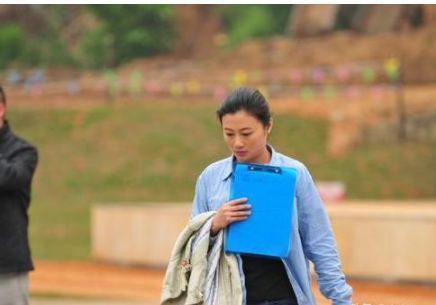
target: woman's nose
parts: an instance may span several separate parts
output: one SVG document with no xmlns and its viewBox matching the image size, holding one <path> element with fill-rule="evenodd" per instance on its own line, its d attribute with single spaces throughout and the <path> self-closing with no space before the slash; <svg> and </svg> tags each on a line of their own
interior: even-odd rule
<svg viewBox="0 0 436 305">
<path fill-rule="evenodd" d="M 234 143 L 235 147 L 243 147 L 244 144 L 243 143 L 242 139 L 240 137 L 236 136 L 235 141 Z"/>
</svg>

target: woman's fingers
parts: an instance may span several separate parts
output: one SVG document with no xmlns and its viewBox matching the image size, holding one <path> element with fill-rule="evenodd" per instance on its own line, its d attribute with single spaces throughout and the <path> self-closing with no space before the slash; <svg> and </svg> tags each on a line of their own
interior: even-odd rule
<svg viewBox="0 0 436 305">
<path fill-rule="evenodd" d="M 226 203 L 231 206 L 235 206 L 245 202 L 249 199 L 245 197 L 244 198 L 240 198 L 232 200 L 228 202 Z"/>
<path fill-rule="evenodd" d="M 251 213 L 249 205 L 244 205 L 243 209 L 238 210 L 234 211 L 229 211 L 227 214 L 227 219 L 228 223 L 236 222 L 237 221 L 241 221 L 247 219 Z"/>
<path fill-rule="evenodd" d="M 231 221 L 228 223 L 234 223 L 232 222 L 240 221 L 248 219 L 249 215 L 246 215 L 242 216 L 234 216 L 229 219 Z"/>
<path fill-rule="evenodd" d="M 240 198 L 233 200 L 230 201 L 225 204 L 227 210 L 232 211 L 247 210 L 251 208 L 251 205 L 245 203 L 247 202 L 248 198 L 244 197 L 245 198 Z"/>
<path fill-rule="evenodd" d="M 233 211 L 249 210 L 251 207 L 251 205 L 247 204 L 238 204 L 240 205 L 230 207 L 230 210 Z"/>
<path fill-rule="evenodd" d="M 245 210 L 247 211 L 237 211 L 229 212 L 228 215 L 230 217 L 247 216 L 251 214 L 251 211 L 249 210 Z"/>
</svg>

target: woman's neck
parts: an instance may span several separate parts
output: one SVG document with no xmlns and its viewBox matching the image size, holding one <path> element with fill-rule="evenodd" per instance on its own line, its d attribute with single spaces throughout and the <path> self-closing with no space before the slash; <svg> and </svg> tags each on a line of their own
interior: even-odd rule
<svg viewBox="0 0 436 305">
<path fill-rule="evenodd" d="M 264 152 L 258 162 L 255 163 L 259 163 L 262 164 L 266 164 L 270 163 L 271 158 L 272 154 L 268 146 L 266 146 Z"/>
</svg>

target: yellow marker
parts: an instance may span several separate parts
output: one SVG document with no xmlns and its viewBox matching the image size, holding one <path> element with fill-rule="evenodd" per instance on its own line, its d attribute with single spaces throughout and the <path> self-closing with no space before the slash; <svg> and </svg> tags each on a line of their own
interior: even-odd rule
<svg viewBox="0 0 436 305">
<path fill-rule="evenodd" d="M 189 94 L 194 95 L 198 94 L 200 90 L 200 83 L 196 80 L 189 80 L 186 85 L 186 89 Z"/>
<path fill-rule="evenodd" d="M 237 70 L 234 75 L 233 78 L 233 83 L 237 86 L 241 86 L 246 84 L 247 82 L 248 76 L 247 78 L 247 73 L 242 70 Z"/>
<path fill-rule="evenodd" d="M 183 85 L 179 83 L 174 83 L 170 85 L 170 92 L 171 96 L 177 97 L 183 94 Z"/>
<path fill-rule="evenodd" d="M 392 57 L 385 61 L 384 65 L 384 69 L 386 74 L 389 78 L 389 79 L 394 80 L 398 79 L 400 75 L 400 65 L 399 61 L 395 58 Z"/>
</svg>

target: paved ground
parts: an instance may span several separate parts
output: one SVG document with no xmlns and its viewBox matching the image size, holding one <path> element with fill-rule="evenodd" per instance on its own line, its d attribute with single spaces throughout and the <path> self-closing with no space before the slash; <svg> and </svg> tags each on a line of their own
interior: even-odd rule
<svg viewBox="0 0 436 305">
<path fill-rule="evenodd" d="M 159 269 L 136 268 L 130 267 L 88 262 L 64 262 L 36 261 L 36 271 L 31 273 L 31 292 L 32 296 L 30 305 L 153 305 L 159 305 L 160 292 L 164 271 Z M 405 284 L 367 281 L 349 280 L 354 290 L 354 304 L 362 305 L 436 305 L 436 284 L 431 285 L 417 284 Z M 319 293 L 315 284 L 313 288 L 318 305 L 325 305 L 330 304 Z"/>
</svg>

